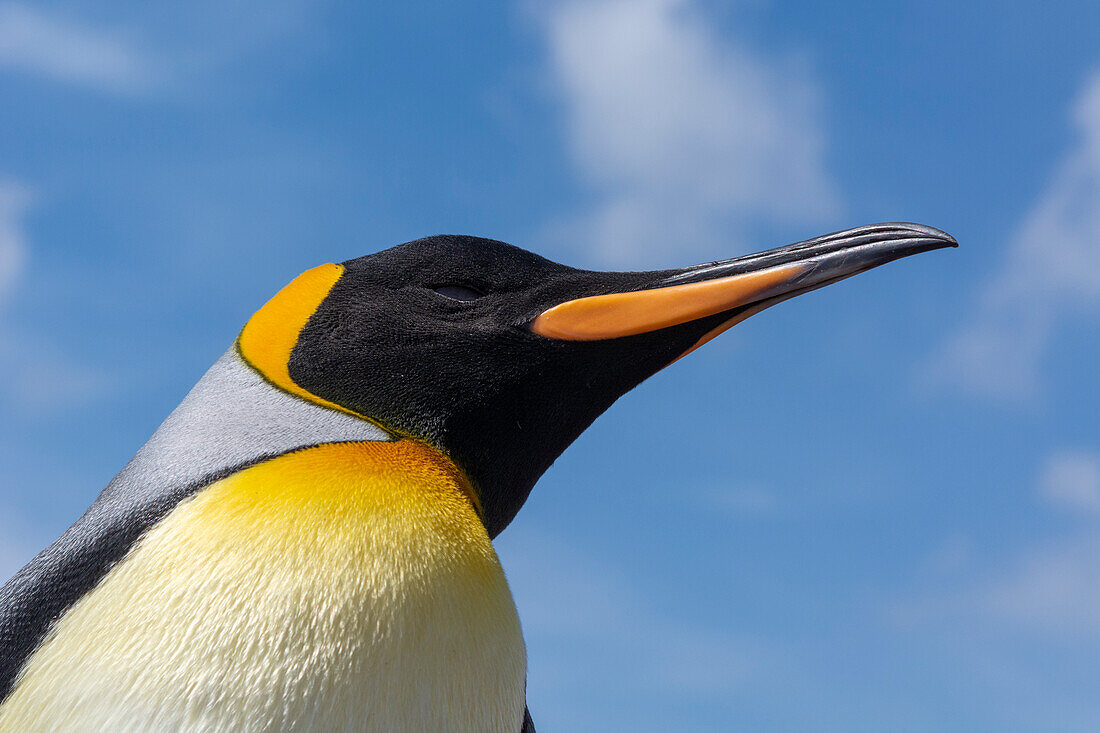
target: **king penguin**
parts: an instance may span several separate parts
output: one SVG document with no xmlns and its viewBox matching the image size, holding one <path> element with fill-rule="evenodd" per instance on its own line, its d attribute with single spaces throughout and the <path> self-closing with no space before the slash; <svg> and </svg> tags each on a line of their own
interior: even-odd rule
<svg viewBox="0 0 1100 733">
<path fill-rule="evenodd" d="M 435 236 L 301 274 L 250 318 L 236 340 L 80 518 L 0 589 L 0 730 L 5 733 L 166 731 L 533 732 L 526 706 L 526 655 L 518 614 L 491 542 L 513 519 L 541 474 L 587 426 L 625 392 L 734 324 L 781 301 L 907 255 L 957 245 L 947 233 L 926 226 L 892 223 L 861 227 L 756 254 L 672 271 L 600 272 L 569 268 L 502 242 L 466 236 Z"/>
</svg>

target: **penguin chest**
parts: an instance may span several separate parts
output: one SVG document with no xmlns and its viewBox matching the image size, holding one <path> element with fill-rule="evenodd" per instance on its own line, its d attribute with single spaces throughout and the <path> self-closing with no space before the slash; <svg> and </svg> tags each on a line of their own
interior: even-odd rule
<svg viewBox="0 0 1100 733">
<path fill-rule="evenodd" d="M 435 450 L 413 441 L 321 445 L 275 458 L 217 482 L 180 505 L 145 536 L 102 582 L 64 615 L 28 661 L 0 712 L 0 730 L 377 731 L 419 730 L 517 733 L 523 720 L 526 659 L 519 622 L 503 572 L 458 471 Z"/>
</svg>

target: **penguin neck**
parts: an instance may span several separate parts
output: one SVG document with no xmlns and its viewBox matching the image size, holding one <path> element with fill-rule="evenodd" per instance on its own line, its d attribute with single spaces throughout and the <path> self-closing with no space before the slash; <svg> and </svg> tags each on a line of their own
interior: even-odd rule
<svg viewBox="0 0 1100 733">
<path fill-rule="evenodd" d="M 145 509 L 147 505 L 170 506 L 213 481 L 261 461 L 296 450 L 320 444 L 354 441 L 389 441 L 395 438 L 374 423 L 309 402 L 275 387 L 242 359 L 236 346 L 232 347 L 213 365 L 106 489 L 101 500 L 135 505 L 133 510 Z"/>
<path fill-rule="evenodd" d="M 67 718 L 50 718 L 35 704 L 101 729 L 116 729 L 126 715 L 146 716 L 150 729 L 169 729 L 186 720 L 194 728 L 255 729 L 475 730 L 515 732 L 523 716 L 525 655 L 518 619 L 504 575 L 460 473 L 439 451 L 415 440 L 329 444 L 291 452 L 217 481 L 181 504 L 147 534 L 97 588 L 69 611 L 31 661 L 3 711 L 14 721 L 64 723 Z M 62 691 L 44 686 L 61 675 L 67 679 Z"/>
</svg>

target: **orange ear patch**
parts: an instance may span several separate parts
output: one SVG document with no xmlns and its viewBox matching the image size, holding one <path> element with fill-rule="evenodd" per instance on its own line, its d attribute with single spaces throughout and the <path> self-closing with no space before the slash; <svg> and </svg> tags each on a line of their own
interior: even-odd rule
<svg viewBox="0 0 1100 733">
<path fill-rule="evenodd" d="M 246 324 L 238 339 L 238 347 L 244 360 L 275 385 L 285 391 L 320 405 L 355 415 L 352 411 L 308 392 L 293 381 L 289 373 L 289 359 L 302 330 L 344 272 L 343 266 L 329 263 L 311 269 L 301 274 L 269 300 Z"/>
<path fill-rule="evenodd" d="M 532 324 L 532 330 L 541 335 L 561 340 L 580 341 L 609 339 L 645 333 L 699 319 L 759 300 L 777 287 L 790 282 L 806 269 L 806 265 L 796 264 L 705 281 L 638 291 L 586 297 L 561 303 L 541 313 Z"/>
</svg>

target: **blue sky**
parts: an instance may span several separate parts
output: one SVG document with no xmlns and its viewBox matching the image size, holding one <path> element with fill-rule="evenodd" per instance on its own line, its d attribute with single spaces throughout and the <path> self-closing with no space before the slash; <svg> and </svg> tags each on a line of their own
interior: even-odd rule
<svg viewBox="0 0 1100 733">
<path fill-rule="evenodd" d="M 529 703 L 541 731 L 1100 731 L 1100 428 L 1095 373 L 1100 353 L 1100 6 L 1093 2 L 706 2 L 702 0 L 578 0 L 499 3 L 195 3 L 0 2 L 0 571 L 6 577 L 75 519 L 235 336 L 248 315 L 299 271 L 437 232 L 463 232 L 504 239 L 570 264 L 622 270 L 674 266 L 758 250 L 857 224 L 900 219 L 940 226 L 963 246 L 907 260 L 782 305 L 746 322 L 624 397 L 555 464 L 498 544 L 529 639 Z"/>
</svg>

